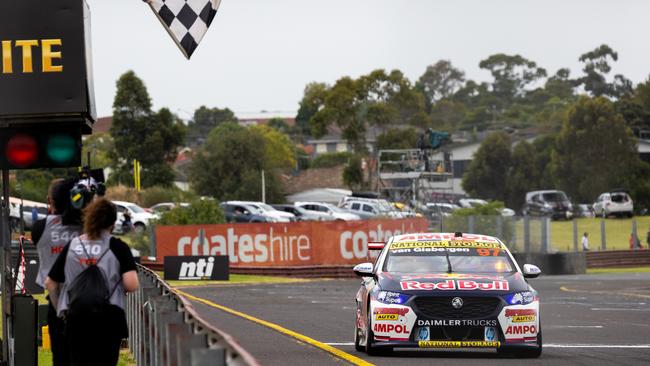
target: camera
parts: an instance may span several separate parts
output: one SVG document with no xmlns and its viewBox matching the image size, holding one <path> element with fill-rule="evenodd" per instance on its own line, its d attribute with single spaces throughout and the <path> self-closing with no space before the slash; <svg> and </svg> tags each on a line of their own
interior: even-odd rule
<svg viewBox="0 0 650 366">
<path fill-rule="evenodd" d="M 85 207 L 93 200 L 95 196 L 104 196 L 106 189 L 104 184 L 105 180 L 102 169 L 91 169 L 87 166 L 80 169 L 78 177 L 69 179 L 65 184 L 69 186 L 69 204 L 63 215 L 63 225 L 77 225 L 81 224 L 81 210 Z"/>
</svg>

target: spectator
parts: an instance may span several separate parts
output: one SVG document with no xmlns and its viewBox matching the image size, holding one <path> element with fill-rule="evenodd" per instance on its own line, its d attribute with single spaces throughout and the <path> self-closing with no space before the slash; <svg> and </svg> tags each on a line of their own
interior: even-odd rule
<svg viewBox="0 0 650 366">
<path fill-rule="evenodd" d="M 36 282 L 39 286 L 44 287 L 44 282 L 52 266 L 65 246 L 72 239 L 78 236 L 82 232 L 81 222 L 63 223 L 63 214 L 70 207 L 70 191 L 75 183 L 69 180 L 57 179 L 52 181 L 48 190 L 48 203 L 50 207 L 51 214 L 40 220 L 34 221 L 32 232 L 32 242 L 36 244 L 39 260 L 39 269 L 37 275 Z M 52 362 L 53 366 L 64 366 L 69 364 L 65 348 L 64 329 L 64 323 L 57 315 L 54 305 L 58 294 L 52 293 L 48 295 L 48 308 L 47 321 L 51 340 Z"/>
<path fill-rule="evenodd" d="M 65 247 L 49 273 L 46 283 L 48 290 L 55 291 L 61 288 L 57 310 L 57 314 L 66 319 L 65 337 L 68 347 L 70 365 L 75 366 L 86 365 L 113 366 L 117 364 L 121 340 L 128 336 L 125 312 L 125 291 L 131 292 L 136 290 L 139 286 L 134 259 L 128 246 L 122 241 L 110 235 L 117 217 L 116 206 L 104 198 L 93 201 L 84 211 L 84 234 L 74 239 Z M 69 290 L 77 289 L 74 280 L 93 264 L 101 270 L 106 283 L 108 305 L 104 306 L 99 314 L 79 311 L 77 303 L 72 303 Z M 74 311 L 70 311 L 71 305 L 75 305 Z"/>
<path fill-rule="evenodd" d="M 630 236 L 629 241 L 630 249 L 633 250 L 638 248 L 642 248 L 642 246 L 638 237 L 633 231 Z"/>
<path fill-rule="evenodd" d="M 582 243 L 583 251 L 589 251 L 588 233 L 586 232 L 584 232 L 582 239 Z"/>
<path fill-rule="evenodd" d="M 647 248 L 650 248 L 650 229 L 648 229 L 647 234 L 646 240 Z"/>
</svg>

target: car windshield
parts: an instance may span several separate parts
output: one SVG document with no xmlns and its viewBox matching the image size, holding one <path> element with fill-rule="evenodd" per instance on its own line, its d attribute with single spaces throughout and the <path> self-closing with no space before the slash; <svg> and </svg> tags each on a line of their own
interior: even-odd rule
<svg viewBox="0 0 650 366">
<path fill-rule="evenodd" d="M 141 213 L 146 212 L 145 210 L 138 206 L 133 204 L 129 205 L 127 205 L 128 208 L 135 213 Z"/>
<path fill-rule="evenodd" d="M 388 251 L 384 264 L 384 271 L 396 273 L 447 273 L 450 268 L 452 273 L 506 273 L 513 272 L 515 268 L 507 253 L 498 242 L 445 241 L 424 241 L 422 242 L 400 242 L 392 243 Z"/>
<path fill-rule="evenodd" d="M 544 201 L 551 202 L 555 202 L 564 201 L 568 200 L 566 196 L 563 192 L 553 192 L 549 193 L 544 193 L 543 195 Z"/>
</svg>

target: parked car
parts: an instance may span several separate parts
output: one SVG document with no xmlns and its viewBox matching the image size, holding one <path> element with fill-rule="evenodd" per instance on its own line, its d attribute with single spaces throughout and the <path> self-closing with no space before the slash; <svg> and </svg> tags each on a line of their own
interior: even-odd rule
<svg viewBox="0 0 650 366">
<path fill-rule="evenodd" d="M 384 216 L 392 218 L 402 218 L 407 216 L 384 199 L 352 196 L 347 196 L 342 198 L 339 203 L 339 207 L 344 208 L 364 218 L 365 215 L 368 219 L 371 215 L 371 211 L 367 211 L 368 207 L 363 208 L 362 202 L 368 204 L 374 208 L 377 213 L 373 216 Z M 357 203 L 353 209 L 351 204 L 347 204 L 350 202 L 355 202 Z"/>
<path fill-rule="evenodd" d="M 367 202 L 351 200 L 347 200 L 341 207 L 350 211 L 356 214 L 362 218 L 360 219 L 368 219 L 375 218 L 382 215 L 378 204 L 374 202 Z"/>
<path fill-rule="evenodd" d="M 157 219 L 159 215 L 148 212 L 143 208 L 134 203 L 122 201 L 112 201 L 116 206 L 118 212 L 115 224 L 114 232 L 119 233 L 123 233 L 124 231 L 122 227 L 125 212 L 128 212 L 131 218 L 131 222 L 134 232 L 141 232 L 145 230 L 147 226 L 149 226 L 151 220 Z"/>
<path fill-rule="evenodd" d="M 629 194 L 623 191 L 614 191 L 612 192 L 602 193 L 593 205 L 593 208 L 595 215 L 606 217 L 611 215 L 632 217 L 634 212 L 633 202 Z"/>
<path fill-rule="evenodd" d="M 489 204 L 486 200 L 474 198 L 464 198 L 459 200 L 460 207 L 465 208 L 470 208 Z M 509 208 L 501 208 L 501 215 L 505 217 L 515 216 L 515 211 Z"/>
<path fill-rule="evenodd" d="M 287 212 L 292 214 L 296 216 L 297 221 L 333 221 L 334 217 L 328 214 L 320 212 L 313 211 L 309 211 L 297 206 L 286 204 L 277 204 L 272 206 L 277 210 Z"/>
<path fill-rule="evenodd" d="M 16 231 L 20 231 L 21 219 L 23 224 L 23 228 L 30 231 L 34 223 L 33 216 L 33 209 L 37 210 L 36 211 L 37 220 L 45 218 L 48 213 L 48 204 L 26 200 L 22 200 L 11 196 L 9 201 L 10 205 L 10 225 L 12 230 Z M 22 211 L 20 210 L 22 205 Z"/>
<path fill-rule="evenodd" d="M 242 204 L 254 207 L 258 210 L 257 214 L 263 215 L 273 219 L 272 222 L 289 222 L 296 221 L 296 217 L 292 214 L 287 212 L 277 210 L 271 206 L 265 203 L 253 201 L 228 201 L 228 203 L 233 204 Z"/>
<path fill-rule="evenodd" d="M 591 218 L 595 217 L 595 215 L 592 206 L 589 204 L 575 204 L 574 207 L 574 217 L 585 218 Z"/>
<path fill-rule="evenodd" d="M 159 203 L 150 207 L 147 211 L 154 213 L 162 214 L 171 210 L 177 207 L 189 207 L 189 203 L 183 203 L 165 202 L 163 203 Z"/>
<path fill-rule="evenodd" d="M 360 216 L 340 208 L 328 203 L 316 202 L 295 202 L 295 206 L 300 207 L 308 211 L 312 211 L 325 213 L 333 216 L 337 220 L 348 221 L 361 220 Z"/>
<path fill-rule="evenodd" d="M 568 197 L 563 191 L 557 190 L 541 190 L 537 191 L 526 192 L 526 201 L 523 210 L 524 215 L 539 216 L 549 216 L 553 219 L 570 219 L 573 215 L 573 207 Z"/>
<path fill-rule="evenodd" d="M 224 211 L 224 214 L 227 222 L 234 223 L 249 223 L 272 222 L 276 222 L 272 218 L 262 215 L 258 209 L 252 206 L 244 204 L 221 203 L 220 206 Z"/>
<path fill-rule="evenodd" d="M 427 203 L 426 206 L 429 211 L 430 215 L 434 216 L 438 216 L 442 215 L 443 217 L 447 217 L 452 215 L 454 211 L 461 208 L 461 207 L 455 204 L 449 203 Z"/>
</svg>

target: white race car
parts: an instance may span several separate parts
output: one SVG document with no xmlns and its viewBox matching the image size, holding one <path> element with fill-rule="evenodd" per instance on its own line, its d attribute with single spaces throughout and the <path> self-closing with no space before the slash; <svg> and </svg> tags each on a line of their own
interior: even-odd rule
<svg viewBox="0 0 650 366">
<path fill-rule="evenodd" d="M 370 243 L 369 249 L 382 250 L 375 263 L 358 264 L 353 271 L 364 280 L 356 296 L 356 310 L 355 347 L 370 354 L 389 351 L 396 347 L 409 347 L 441 349 L 460 348 L 493 348 L 499 352 L 524 357 L 539 357 L 542 351 L 542 338 L 538 294 L 526 280 L 542 273 L 537 266 L 525 264 L 522 271 L 506 247 L 499 239 L 488 236 L 457 233 L 422 233 L 394 236 L 385 243 Z"/>
</svg>

